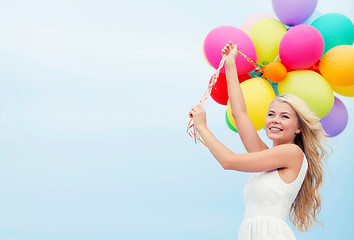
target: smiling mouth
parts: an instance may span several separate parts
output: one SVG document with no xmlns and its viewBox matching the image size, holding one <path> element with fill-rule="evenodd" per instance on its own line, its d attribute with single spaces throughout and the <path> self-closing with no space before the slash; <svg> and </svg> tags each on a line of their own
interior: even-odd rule
<svg viewBox="0 0 354 240">
<path fill-rule="evenodd" d="M 270 131 L 274 131 L 278 132 L 283 131 L 282 129 L 271 127 L 270 129 L 269 127 Z"/>
</svg>

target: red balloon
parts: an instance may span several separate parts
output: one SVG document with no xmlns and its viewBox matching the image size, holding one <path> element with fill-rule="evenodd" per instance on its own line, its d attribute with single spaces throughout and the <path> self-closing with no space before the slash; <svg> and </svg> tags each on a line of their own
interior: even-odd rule
<svg viewBox="0 0 354 240">
<path fill-rule="evenodd" d="M 244 74 L 242 75 L 238 75 L 239 82 L 240 84 L 245 81 L 251 78 L 248 74 Z"/>
<path fill-rule="evenodd" d="M 221 73 L 220 73 L 216 83 L 215 84 L 212 89 L 211 94 L 210 94 L 214 101 L 222 105 L 227 105 L 228 97 L 228 92 L 227 88 L 226 75 Z"/>
<path fill-rule="evenodd" d="M 214 101 L 222 105 L 227 105 L 228 97 L 228 91 L 227 86 L 226 75 L 221 73 L 220 73 L 216 83 L 215 84 L 212 89 L 211 94 L 210 94 Z M 250 79 L 249 75 L 248 74 L 238 75 L 239 81 L 240 84 L 246 80 Z"/>
</svg>

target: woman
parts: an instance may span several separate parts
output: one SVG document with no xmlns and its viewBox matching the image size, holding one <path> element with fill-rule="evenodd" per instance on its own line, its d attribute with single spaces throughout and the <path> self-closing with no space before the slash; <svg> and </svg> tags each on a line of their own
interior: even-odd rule
<svg viewBox="0 0 354 240">
<path fill-rule="evenodd" d="M 233 116 L 241 139 L 248 153 L 238 154 L 232 152 L 219 142 L 207 127 L 206 120 L 206 114 L 201 105 L 194 106 L 189 114 L 193 119 L 196 129 L 215 158 L 221 164 L 224 169 L 254 173 L 246 185 L 244 191 L 244 199 L 246 207 L 244 218 L 240 228 L 239 235 L 239 240 L 254 240 L 295 239 L 294 235 L 286 222 L 286 217 L 289 216 L 292 223 L 299 231 L 307 231 L 314 222 L 321 224 L 317 217 L 321 207 L 320 189 L 324 173 L 322 161 L 328 156 L 322 144 L 327 145 L 324 131 L 318 118 L 299 97 L 289 94 L 284 94 L 275 98 L 271 103 L 265 121 L 265 130 L 267 135 L 273 142 L 271 149 L 261 140 L 248 116 L 245 103 L 238 80 L 235 62 L 237 55 L 237 47 L 230 42 L 222 51 L 223 55 L 228 54 L 225 64 L 229 98 Z"/>
</svg>

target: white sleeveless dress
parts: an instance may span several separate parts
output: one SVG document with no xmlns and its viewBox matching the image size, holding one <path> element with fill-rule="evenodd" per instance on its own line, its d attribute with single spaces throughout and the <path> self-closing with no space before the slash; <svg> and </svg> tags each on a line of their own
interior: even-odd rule
<svg viewBox="0 0 354 240">
<path fill-rule="evenodd" d="M 253 174 L 245 186 L 243 195 L 246 208 L 245 211 L 244 219 L 240 227 L 239 236 L 239 240 L 292 240 L 296 238 L 286 222 L 286 219 L 289 215 L 290 209 L 302 185 L 307 171 L 308 165 L 306 158 L 304 156 L 301 168 L 296 180 L 289 184 L 285 183 L 280 177 L 277 169 L 271 171 Z"/>
</svg>

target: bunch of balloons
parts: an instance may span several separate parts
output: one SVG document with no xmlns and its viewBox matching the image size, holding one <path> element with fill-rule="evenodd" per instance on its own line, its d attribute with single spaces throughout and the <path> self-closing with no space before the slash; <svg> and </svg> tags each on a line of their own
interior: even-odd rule
<svg viewBox="0 0 354 240">
<path fill-rule="evenodd" d="M 326 132 L 332 138 L 344 130 L 348 121 L 348 113 L 342 101 L 334 95 L 334 91 L 341 96 L 354 97 L 354 24 L 348 17 L 338 13 L 321 14 L 316 8 L 318 0 L 272 0 L 273 8 L 277 18 L 268 13 L 255 13 L 246 18 L 240 28 L 232 26 L 219 26 L 208 33 L 204 41 L 203 48 L 204 58 L 216 70 L 222 57 L 221 49 L 230 41 L 237 45 L 240 50 L 262 68 L 262 77 L 256 77 L 252 74 L 253 66 L 240 55 L 235 59 L 241 87 L 245 100 L 249 116 L 257 131 L 264 128 L 265 118 L 270 103 L 277 94 L 290 93 L 296 95 L 305 101 L 313 112 L 317 113 Z M 225 71 L 222 67 L 217 81 L 211 93 L 211 97 L 218 103 L 227 106 L 226 115 L 226 121 L 231 130 L 238 131 L 231 113 L 231 109 L 228 100 Z"/>
</svg>

